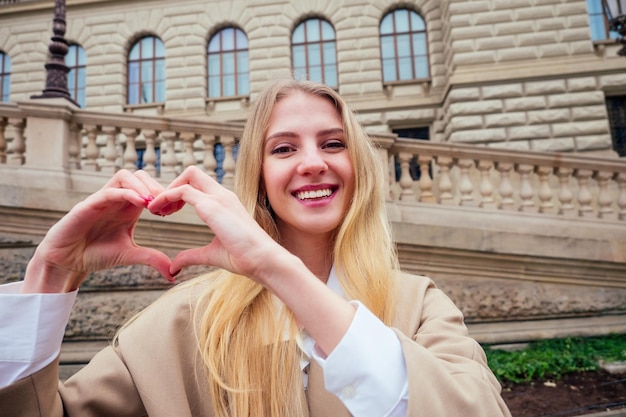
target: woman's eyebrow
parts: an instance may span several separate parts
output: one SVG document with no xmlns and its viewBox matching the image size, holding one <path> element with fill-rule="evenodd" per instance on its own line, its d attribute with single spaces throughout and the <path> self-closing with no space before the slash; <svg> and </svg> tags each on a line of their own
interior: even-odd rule
<svg viewBox="0 0 626 417">
<path fill-rule="evenodd" d="M 297 135 L 293 132 L 284 131 L 280 132 L 277 132 L 270 135 L 265 138 L 265 140 L 266 142 L 270 140 L 275 138 L 286 137 L 297 137 Z"/>
<path fill-rule="evenodd" d="M 321 137 L 335 134 L 339 134 L 343 135 L 344 134 L 344 130 L 341 128 L 333 128 L 329 129 L 326 129 L 318 132 L 316 136 Z"/>
</svg>

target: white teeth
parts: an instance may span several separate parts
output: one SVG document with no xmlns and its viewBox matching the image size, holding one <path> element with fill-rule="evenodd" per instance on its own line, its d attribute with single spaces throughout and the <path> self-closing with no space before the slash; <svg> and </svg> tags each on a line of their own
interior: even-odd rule
<svg viewBox="0 0 626 417">
<path fill-rule="evenodd" d="M 332 193 L 331 189 L 319 189 L 321 190 L 307 191 L 296 192 L 296 197 L 301 200 L 312 199 L 326 197 L 330 196 Z"/>
</svg>

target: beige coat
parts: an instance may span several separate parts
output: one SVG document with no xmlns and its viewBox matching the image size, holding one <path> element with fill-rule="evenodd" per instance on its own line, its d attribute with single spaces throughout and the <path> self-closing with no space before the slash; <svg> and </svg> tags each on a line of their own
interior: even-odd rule
<svg viewBox="0 0 626 417">
<path fill-rule="evenodd" d="M 110 416 L 115 417 L 186 417 L 213 416 L 206 383 L 203 379 L 204 372 L 199 365 L 190 318 L 195 291 L 184 290 L 174 292 L 158 300 L 120 334 L 118 346 L 106 348 L 94 357 L 91 363 L 64 384 L 58 383 L 58 362 L 54 363 L 37 373 L 0 390 L 0 417 L 63 417 L 63 409 L 68 417 Z M 398 313 L 394 328 L 400 339 L 408 371 L 409 383 L 408 416 L 478 417 L 511 416 L 500 395 L 500 386 L 487 366 L 484 353 L 478 344 L 468 336 L 461 312 L 428 278 L 398 273 L 399 298 Z M 324 390 L 322 369 L 313 360 L 309 374 L 309 387 L 306 393 L 310 417 L 341 417 L 350 415 L 339 399 Z"/>
</svg>

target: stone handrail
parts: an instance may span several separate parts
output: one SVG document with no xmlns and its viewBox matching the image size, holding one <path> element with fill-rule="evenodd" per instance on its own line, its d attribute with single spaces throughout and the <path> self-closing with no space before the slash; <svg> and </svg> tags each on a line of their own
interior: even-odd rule
<svg viewBox="0 0 626 417">
<path fill-rule="evenodd" d="M 626 162 L 617 158 L 604 158 L 573 154 L 505 150 L 467 145 L 435 143 L 386 135 L 375 135 L 382 157 L 389 167 L 388 190 L 389 201 L 404 204 L 436 204 L 592 218 L 611 221 L 626 221 Z M 189 165 L 199 166 L 226 186 L 231 187 L 235 169 L 236 144 L 242 130 L 242 125 L 119 113 L 107 113 L 82 110 L 58 101 L 36 100 L 14 104 L 0 103 L 0 166 L 23 166 L 68 172 L 77 176 L 100 172 L 107 176 L 122 168 L 135 170 L 141 158 L 143 169 L 153 176 L 168 182 Z M 215 155 L 217 145 L 223 150 L 223 158 L 218 160 Z"/>
<path fill-rule="evenodd" d="M 507 210 L 626 221 L 626 160 L 615 158 L 604 158 L 575 154 L 505 150 L 467 145 L 434 143 L 418 140 L 398 138 L 388 148 L 388 154 L 398 161 L 400 174 L 397 181 L 393 172 L 390 173 L 390 199 L 395 200 Z M 412 166 L 419 166 L 420 174 L 418 178 L 410 172 Z"/>
</svg>

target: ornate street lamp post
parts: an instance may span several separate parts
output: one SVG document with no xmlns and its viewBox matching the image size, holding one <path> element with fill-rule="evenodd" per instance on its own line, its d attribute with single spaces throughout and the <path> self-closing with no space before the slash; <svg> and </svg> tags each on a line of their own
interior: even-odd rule
<svg viewBox="0 0 626 417">
<path fill-rule="evenodd" d="M 617 42 L 622 44 L 622 49 L 618 50 L 618 55 L 626 56 L 626 0 L 602 0 L 604 12 L 608 22 L 610 31 L 614 31 L 620 34 L 620 38 L 617 39 Z"/>
<path fill-rule="evenodd" d="M 45 87 L 41 95 L 31 96 L 32 99 L 47 98 L 64 98 L 78 106 L 78 104 L 72 99 L 68 89 L 67 80 L 67 76 L 69 69 L 65 64 L 65 56 L 68 51 L 68 43 L 64 37 L 66 29 L 65 13 L 66 9 L 64 0 L 55 0 L 54 16 L 53 21 L 53 34 L 49 47 L 50 57 L 45 66 L 47 74 Z"/>
</svg>

